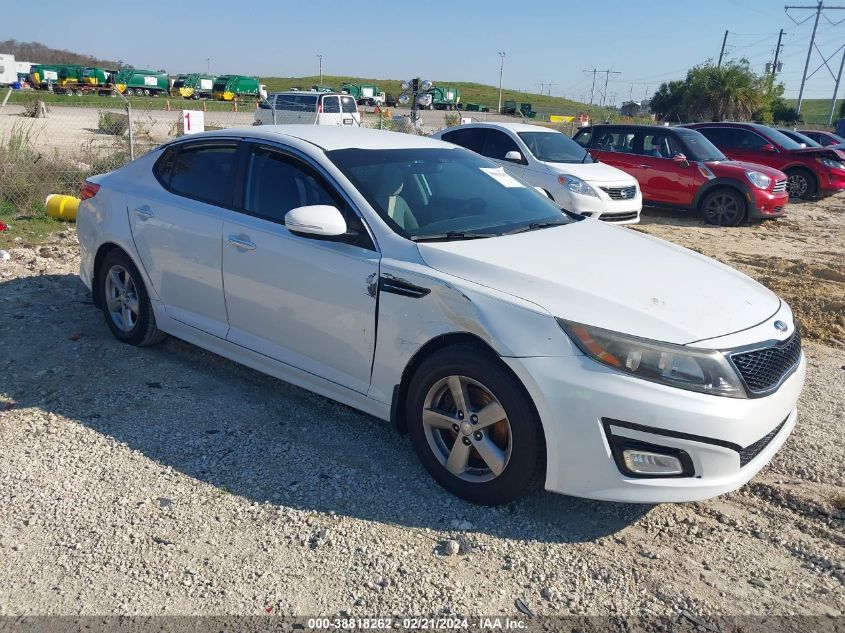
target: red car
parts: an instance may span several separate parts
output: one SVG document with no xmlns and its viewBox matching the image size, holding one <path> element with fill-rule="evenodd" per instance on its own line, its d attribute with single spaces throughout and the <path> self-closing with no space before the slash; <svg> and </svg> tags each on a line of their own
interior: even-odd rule
<svg viewBox="0 0 845 633">
<path fill-rule="evenodd" d="M 797 131 L 825 147 L 829 146 L 845 144 L 845 139 L 831 132 L 816 130 L 799 130 Z"/>
<path fill-rule="evenodd" d="M 724 226 L 735 226 L 746 220 L 777 217 L 783 215 L 788 200 L 786 175 L 776 169 L 731 161 L 701 134 L 686 127 L 624 125 L 597 125 L 580 129 L 574 137 L 575 141 L 587 149 L 593 158 L 627 172 L 638 180 L 645 205 L 698 209 L 708 223 Z"/>
<path fill-rule="evenodd" d="M 791 198 L 810 199 L 818 195 L 829 195 L 845 190 L 845 153 L 839 150 L 823 147 L 805 147 L 778 131 L 765 125 L 751 123 L 716 122 L 691 124 L 684 126 L 699 131 L 730 158 L 734 160 L 751 162 L 776 168 L 788 175 L 787 189 Z"/>
</svg>

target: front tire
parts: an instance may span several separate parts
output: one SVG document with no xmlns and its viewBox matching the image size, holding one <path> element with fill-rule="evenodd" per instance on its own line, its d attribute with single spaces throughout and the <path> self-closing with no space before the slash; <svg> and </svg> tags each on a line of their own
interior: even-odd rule
<svg viewBox="0 0 845 633">
<path fill-rule="evenodd" d="M 705 195 L 701 203 L 701 213 L 706 223 L 726 227 L 733 227 L 738 225 L 745 219 L 747 212 L 745 200 L 739 192 L 731 189 L 718 189 Z"/>
<path fill-rule="evenodd" d="M 816 196 L 817 188 L 817 183 L 815 177 L 810 171 L 801 168 L 787 171 L 787 189 L 790 199 L 796 199 L 809 200 Z"/>
<path fill-rule="evenodd" d="M 112 250 L 106 256 L 101 266 L 98 281 L 99 300 L 108 326 L 112 333 L 118 340 L 134 346 L 148 346 L 161 342 L 167 335 L 157 328 L 152 306 L 141 276 L 136 266 L 124 252 L 119 250 Z"/>
<path fill-rule="evenodd" d="M 525 391 L 498 359 L 477 346 L 459 345 L 437 351 L 422 363 L 413 376 L 406 403 L 409 435 L 420 460 L 435 480 L 449 492 L 470 502 L 485 505 L 499 505 L 520 497 L 540 485 L 545 474 L 546 453 L 542 426 Z"/>
</svg>

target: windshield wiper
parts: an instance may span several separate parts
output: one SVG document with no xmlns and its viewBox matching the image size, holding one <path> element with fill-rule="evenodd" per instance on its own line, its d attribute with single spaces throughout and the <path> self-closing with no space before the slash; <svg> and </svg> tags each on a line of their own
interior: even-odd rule
<svg viewBox="0 0 845 633">
<path fill-rule="evenodd" d="M 527 225 L 509 231 L 503 234 L 510 235 L 525 232 L 541 229 L 549 227 L 569 224 L 570 222 L 567 221 L 551 220 L 549 221 L 543 221 L 533 222 Z"/>
<path fill-rule="evenodd" d="M 495 237 L 501 235 L 497 233 L 479 233 L 467 231 L 450 231 L 442 234 L 416 235 L 410 236 L 410 239 L 415 242 L 446 240 L 457 239 L 475 239 Z"/>
</svg>

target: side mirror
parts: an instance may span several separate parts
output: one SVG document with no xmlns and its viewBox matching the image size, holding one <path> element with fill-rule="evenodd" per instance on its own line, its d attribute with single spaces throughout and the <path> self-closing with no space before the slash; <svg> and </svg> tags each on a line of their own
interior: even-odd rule
<svg viewBox="0 0 845 633">
<path fill-rule="evenodd" d="M 682 164 L 684 163 L 688 163 L 688 160 L 686 156 L 682 153 L 675 153 L 672 157 L 673 162 Z"/>
<path fill-rule="evenodd" d="M 310 205 L 292 209 L 285 214 L 285 226 L 292 233 L 318 237 L 338 237 L 347 234 L 347 224 L 342 214 L 336 207 L 328 205 Z"/>
<path fill-rule="evenodd" d="M 524 160 L 520 152 L 513 150 L 506 152 L 504 160 L 512 162 L 520 163 Z"/>
<path fill-rule="evenodd" d="M 772 144 L 764 144 L 760 149 L 765 152 L 775 152 L 777 151 L 774 145 Z"/>
</svg>

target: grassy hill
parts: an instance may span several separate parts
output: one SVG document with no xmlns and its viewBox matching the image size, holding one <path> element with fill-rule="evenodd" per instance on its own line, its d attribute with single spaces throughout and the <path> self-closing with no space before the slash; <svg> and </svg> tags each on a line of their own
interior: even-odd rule
<svg viewBox="0 0 845 633">
<path fill-rule="evenodd" d="M 535 110 L 542 114 L 574 115 L 580 113 L 588 113 L 592 117 L 604 118 L 608 114 L 615 114 L 614 110 L 597 107 L 558 97 L 520 92 L 503 88 L 502 101 L 513 100 L 520 102 L 530 102 Z M 494 112 L 498 102 L 498 87 L 469 82 L 442 82 L 432 79 L 436 85 L 454 87 L 460 90 L 462 104 L 475 103 L 489 106 Z M 343 83 L 376 84 L 380 91 L 389 92 L 397 96 L 401 93 L 400 80 L 323 75 L 323 84 L 338 89 Z M 305 77 L 266 77 L 261 79 L 267 86 L 268 92 L 288 90 L 295 87 L 307 89 L 319 82 L 319 76 L 309 76 Z"/>
<path fill-rule="evenodd" d="M 827 123 L 830 107 L 830 99 L 805 99 L 802 104 L 802 109 L 801 114 L 805 123 L 817 125 L 827 125 Z M 839 119 L 839 107 L 842 103 L 842 99 L 838 99 L 833 119 L 834 123 Z M 789 100 L 790 105 L 794 107 L 798 100 Z"/>
</svg>

